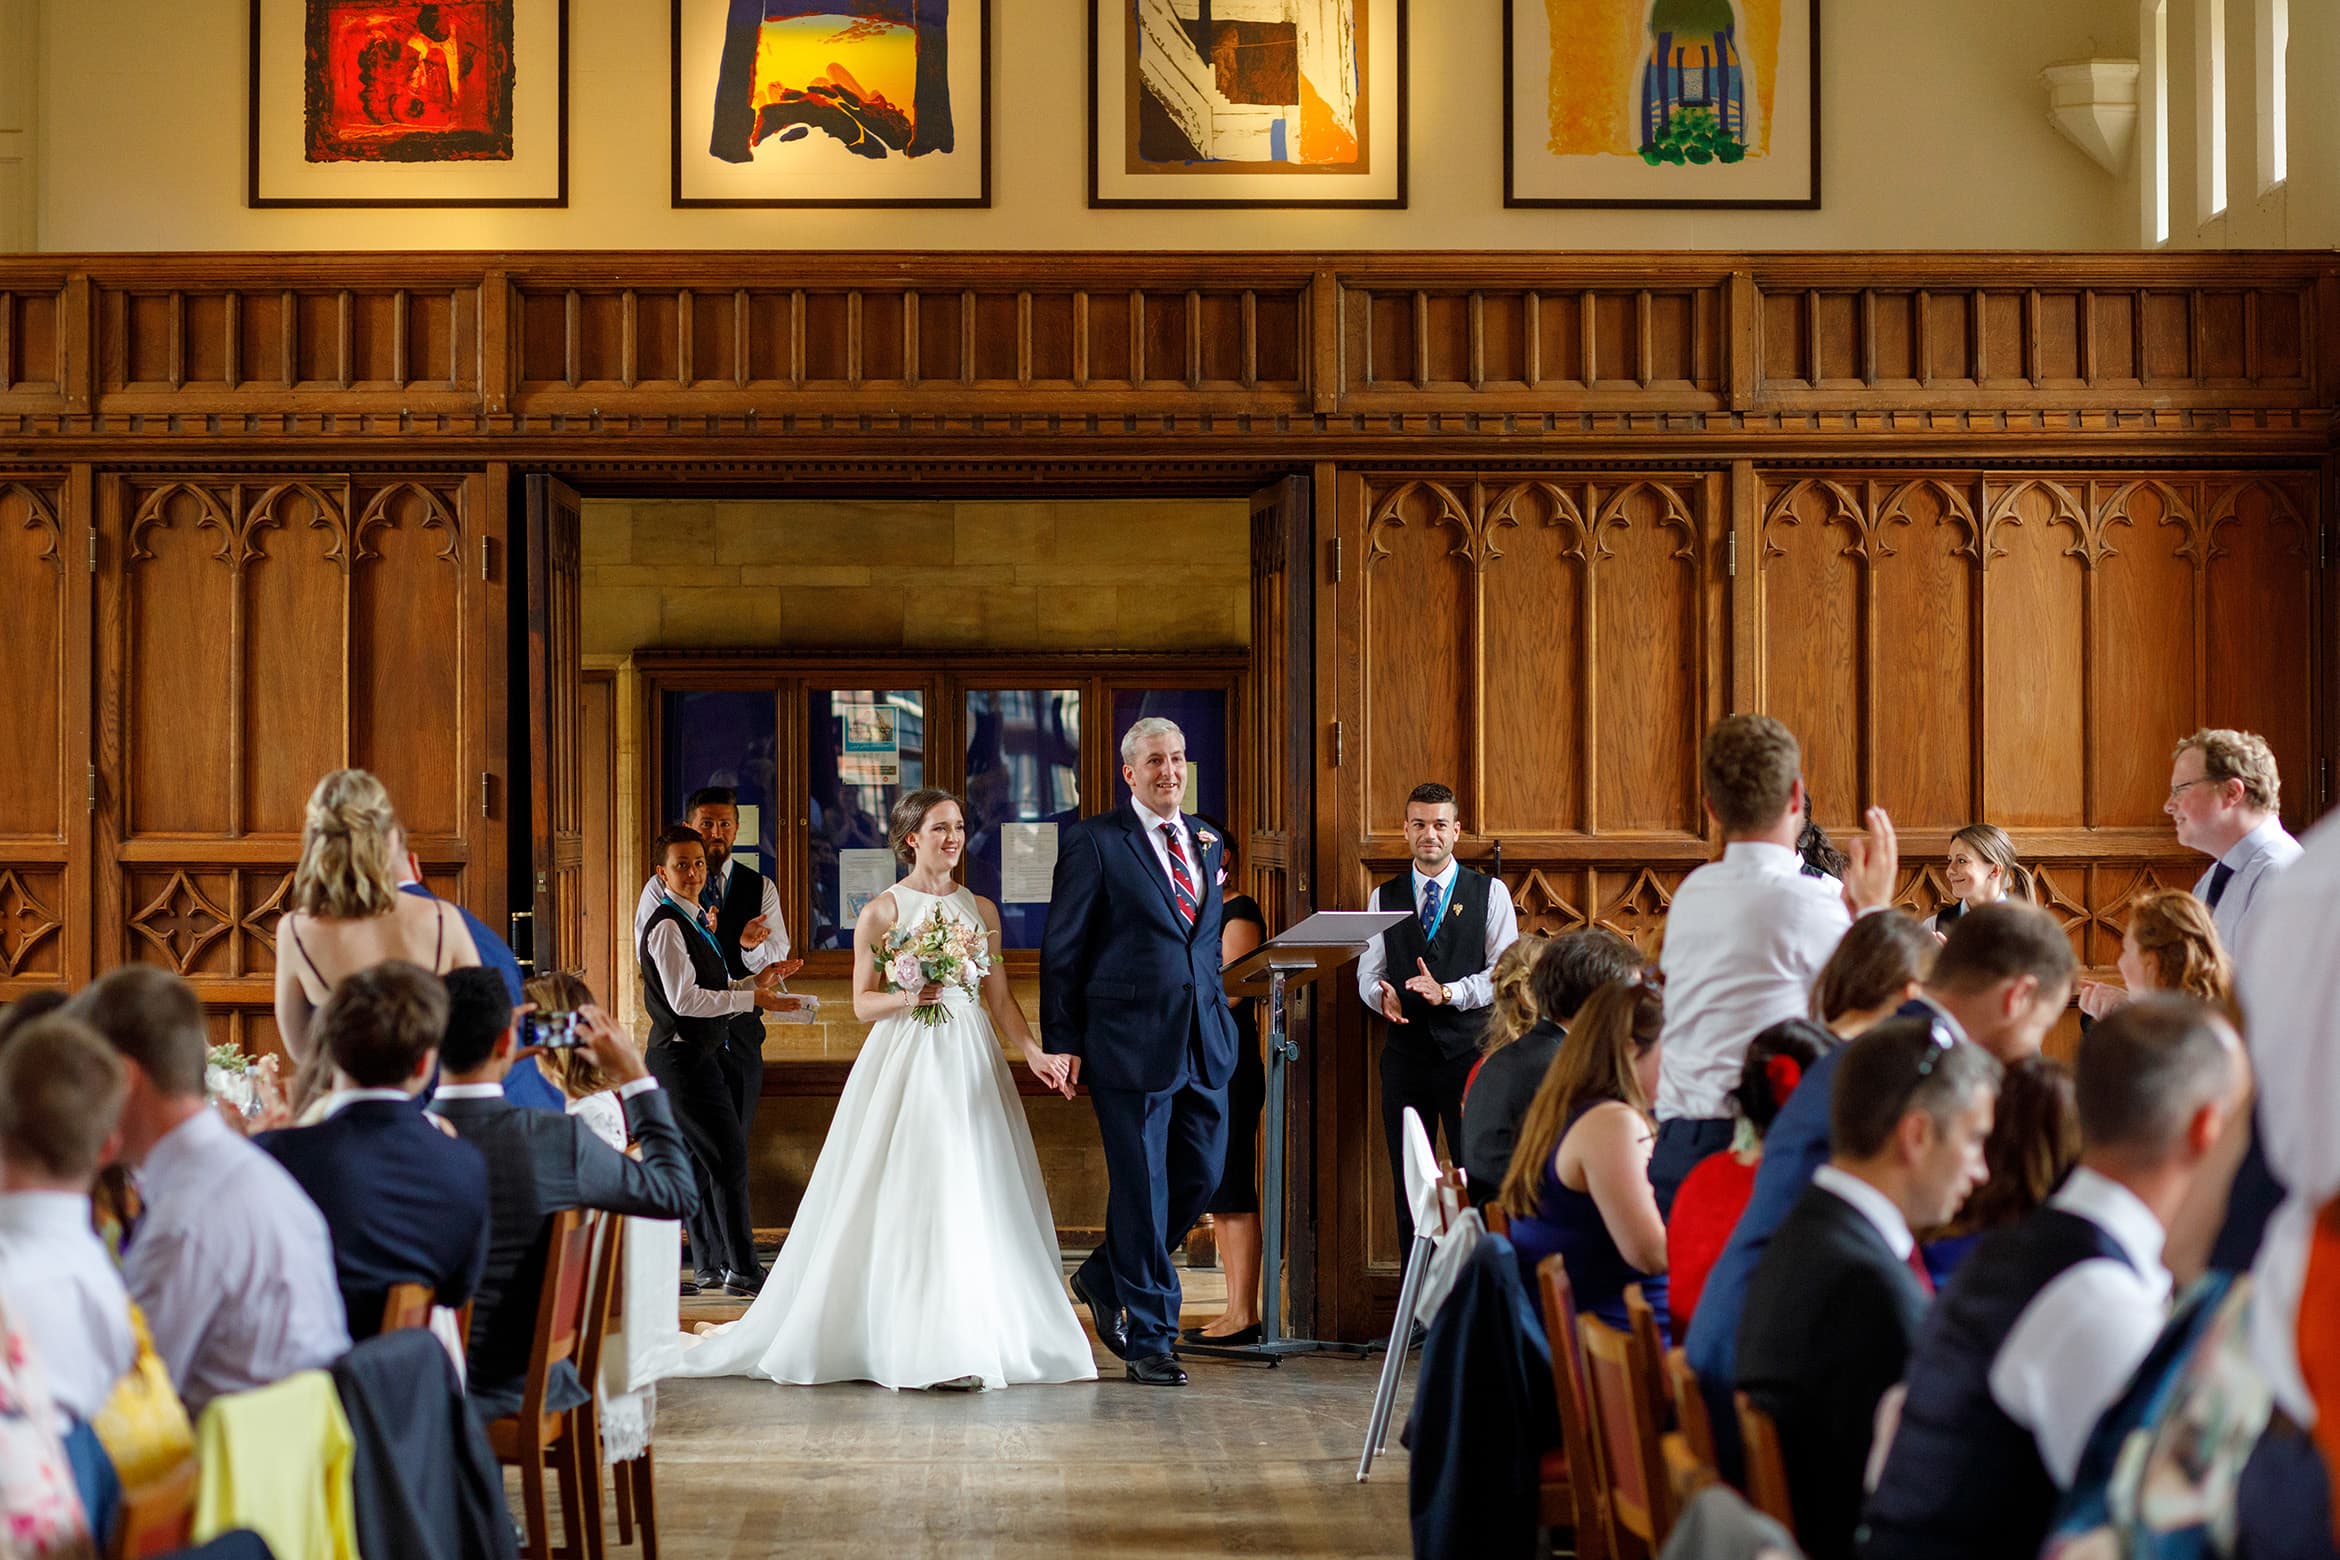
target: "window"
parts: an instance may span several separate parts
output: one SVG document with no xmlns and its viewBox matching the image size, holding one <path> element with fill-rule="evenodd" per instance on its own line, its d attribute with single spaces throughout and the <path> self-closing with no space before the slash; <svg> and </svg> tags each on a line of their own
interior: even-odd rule
<svg viewBox="0 0 2340 1560">
<path fill-rule="evenodd" d="M 962 878 L 998 906 L 1011 970 L 1036 969 L 1058 832 L 1083 813 L 1127 799 L 1116 750 L 1121 731 L 1142 715 L 1167 715 L 1185 732 L 1190 756 L 1190 806 L 1233 831 L 1231 767 L 1238 745 L 1240 655 L 1016 655 L 868 658 L 648 654 L 638 658 L 652 721 L 643 759 L 643 836 L 681 813 L 689 792 L 705 784 L 735 785 L 742 805 L 741 846 L 776 883 L 793 949 L 805 958 L 808 975 L 835 979 L 849 973 L 853 923 L 862 906 L 902 874 L 889 839 L 890 808 L 908 790 L 937 785 L 965 797 L 970 838 Z"/>
<path fill-rule="evenodd" d="M 2143 137 L 2139 151 L 2143 238 L 2149 246 L 2164 246 L 2170 238 L 2169 67 L 2167 0 L 2142 0 L 2141 34 L 2142 42 Z"/>
<path fill-rule="evenodd" d="M 2227 204 L 2226 0 L 2196 0 L 2195 97 L 2195 153 L 2197 181 L 2197 220 L 2204 222 L 2223 213 Z"/>
<path fill-rule="evenodd" d="M 2254 104 L 2258 193 L 2264 196 L 2287 180 L 2288 0 L 2257 0 L 2254 31 Z"/>
</svg>

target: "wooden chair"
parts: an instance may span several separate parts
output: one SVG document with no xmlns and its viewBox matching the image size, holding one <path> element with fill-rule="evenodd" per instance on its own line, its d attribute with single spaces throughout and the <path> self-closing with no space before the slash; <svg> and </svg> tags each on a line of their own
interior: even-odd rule
<svg viewBox="0 0 2340 1560">
<path fill-rule="evenodd" d="M 1782 1448 L 1776 1424 L 1768 1413 L 1753 1402 L 1744 1391 L 1734 1395 L 1741 1436 L 1746 1482 L 1745 1493 L 1752 1507 L 1776 1520 L 1793 1535 L 1795 1528 Z"/>
<path fill-rule="evenodd" d="M 1561 1451 L 1545 1456 L 1540 1479 L 1541 1515 L 1545 1526 L 1569 1526 L 1573 1529 L 1575 1554 L 1582 1560 L 1607 1560 L 1613 1549 L 1606 1490 L 1584 1382 L 1571 1284 L 1561 1256 L 1545 1258 L 1537 1267 L 1539 1295 L 1548 1339 L 1562 1434 Z"/>
<path fill-rule="evenodd" d="M 1629 1326 L 1649 1367 L 1648 1400 L 1657 1406 L 1654 1421 L 1661 1435 L 1671 1426 L 1670 1391 L 1666 1375 L 1667 1350 L 1654 1310 L 1638 1283 L 1625 1288 L 1624 1298 Z"/>
<path fill-rule="evenodd" d="M 1639 1339 L 1630 1331 L 1619 1331 L 1587 1312 L 1578 1319 L 1589 1396 L 1607 1478 L 1609 1511 L 1621 1551 L 1636 1547 L 1654 1555 L 1670 1529 L 1673 1511 L 1660 1444 L 1659 1406 L 1649 1393 L 1654 1374 Z"/>
<path fill-rule="evenodd" d="M 658 1552 L 651 1450 L 646 1446 L 638 1457 L 607 1465 L 601 1436 L 599 1392 L 603 1353 L 609 1333 L 619 1327 L 623 1315 L 625 1220 L 613 1216 L 594 1268 L 594 1284 L 588 1300 L 588 1331 L 577 1360 L 581 1377 L 597 1397 L 574 1411 L 585 1460 L 584 1483 L 587 1489 L 587 1538 L 590 1555 L 597 1557 L 606 1552 L 606 1536 L 600 1513 L 599 1484 L 601 1468 L 608 1466 L 614 1486 L 619 1545 L 634 1545 L 637 1526 L 645 1560 L 655 1560 Z"/>
<path fill-rule="evenodd" d="M 191 1542 L 199 1468 L 197 1460 L 190 1454 L 165 1473 L 137 1485 L 124 1485 L 114 1532 L 106 1552 L 110 1560 L 144 1560 L 181 1551 Z"/>
<path fill-rule="evenodd" d="M 1699 1457 L 1685 1434 L 1676 1430 L 1661 1437 L 1661 1454 L 1665 1463 L 1668 1484 L 1677 1516 L 1700 1491 L 1721 1482 L 1718 1471 L 1710 1459 Z"/>
<path fill-rule="evenodd" d="M 1483 1223 L 1489 1233 L 1509 1236 L 1510 1216 L 1500 1203 L 1490 1202 L 1482 1210 Z"/>
<path fill-rule="evenodd" d="M 1674 1410 L 1677 1431 L 1684 1437 L 1692 1454 L 1711 1467 L 1719 1467 L 1708 1407 L 1701 1385 L 1682 1348 L 1674 1348 L 1665 1354 L 1665 1373 Z"/>
<path fill-rule="evenodd" d="M 553 1560 L 545 1479 L 548 1468 L 558 1476 L 565 1543 L 561 1553 L 575 1560 L 588 1556 L 584 1497 L 589 1477 L 594 1487 L 594 1529 L 599 1527 L 598 1479 L 583 1464 L 584 1445 L 577 1433 L 574 1413 L 547 1413 L 544 1408 L 550 1376 L 561 1361 L 575 1363 L 586 1328 L 587 1299 L 599 1226 L 607 1216 L 570 1208 L 548 1220 L 546 1255 L 534 1336 L 520 1411 L 491 1421 L 485 1429 L 499 1463 L 520 1468 L 529 1556 L 536 1560 Z"/>
<path fill-rule="evenodd" d="M 386 1333 L 399 1330 L 428 1329 L 435 1300 L 434 1291 L 430 1285 L 421 1283 L 401 1283 L 390 1286 L 387 1292 L 379 1331 Z"/>
</svg>

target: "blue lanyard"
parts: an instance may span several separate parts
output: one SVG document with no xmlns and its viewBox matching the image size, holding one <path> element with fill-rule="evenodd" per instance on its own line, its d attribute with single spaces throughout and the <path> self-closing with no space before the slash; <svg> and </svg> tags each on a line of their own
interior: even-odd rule
<svg viewBox="0 0 2340 1560">
<path fill-rule="evenodd" d="M 699 934 L 717 954 L 719 958 L 723 957 L 722 947 L 712 931 L 683 905 L 672 897 L 661 881 L 659 894 L 664 903 L 677 911 L 683 921 Z"/>
</svg>

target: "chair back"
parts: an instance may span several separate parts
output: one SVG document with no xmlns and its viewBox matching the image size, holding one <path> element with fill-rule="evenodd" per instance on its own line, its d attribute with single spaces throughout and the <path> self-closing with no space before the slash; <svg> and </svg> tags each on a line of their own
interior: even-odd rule
<svg viewBox="0 0 2340 1560">
<path fill-rule="evenodd" d="M 155 1478 L 123 1487 L 118 1515 L 107 1551 L 109 1560 L 140 1560 L 176 1553 L 190 1544 L 200 1465 L 189 1455 Z"/>
<path fill-rule="evenodd" d="M 1676 1426 L 1694 1457 L 1710 1466 L 1719 1466 L 1708 1408 L 1700 1383 L 1682 1348 L 1674 1348 L 1665 1354 L 1665 1373 L 1674 1410 Z"/>
<path fill-rule="evenodd" d="M 1654 1308 L 1645 1295 L 1641 1285 L 1635 1284 L 1625 1288 L 1624 1299 L 1629 1325 L 1649 1370 L 1647 1400 L 1655 1406 L 1654 1421 L 1662 1434 L 1670 1420 L 1669 1405 L 1670 1394 L 1665 1365 L 1667 1350 Z"/>
<path fill-rule="evenodd" d="M 1489 1201 L 1482 1210 L 1482 1214 L 1485 1226 L 1490 1233 L 1508 1236 L 1510 1228 L 1510 1215 L 1499 1202 Z"/>
<path fill-rule="evenodd" d="M 1577 1337 L 1572 1288 L 1562 1256 L 1546 1257 L 1537 1267 L 1538 1286 L 1552 1362 L 1554 1385 L 1562 1431 L 1562 1448 L 1568 1466 L 1575 1528 L 1575 1548 L 1580 1560 L 1603 1560 L 1613 1549 L 1607 1506 L 1606 1480 L 1591 1419 Z"/>
<path fill-rule="evenodd" d="M 1735 1394 L 1746 1478 L 1745 1494 L 1753 1507 L 1778 1522 L 1792 1534 L 1795 1529 L 1782 1447 L 1777 1427 L 1771 1416 L 1742 1391 Z"/>
<path fill-rule="evenodd" d="M 1719 1472 L 1710 1460 L 1699 1456 L 1682 1432 L 1669 1432 L 1661 1438 L 1661 1452 L 1676 1513 L 1682 1512 L 1701 1491 L 1721 1482 Z"/>
<path fill-rule="evenodd" d="M 1578 1319 L 1590 1400 L 1608 1481 L 1610 1511 L 1618 1529 L 1636 1536 L 1655 1551 L 1671 1527 L 1672 1505 L 1661 1452 L 1658 1407 L 1649 1394 L 1654 1369 L 1644 1357 L 1641 1342 L 1631 1331 L 1620 1331 L 1587 1312 Z"/>
<path fill-rule="evenodd" d="M 602 1227 L 591 1265 L 591 1276 L 586 1299 L 583 1330 L 575 1365 L 583 1385 L 599 1399 L 602 1355 L 616 1313 L 625 1239 L 625 1221 L 621 1216 L 605 1215 L 599 1221 Z"/>
<path fill-rule="evenodd" d="M 394 1331 L 429 1327 L 435 1299 L 434 1289 L 428 1284 L 408 1282 L 391 1285 L 387 1291 L 379 1330 L 385 1333 Z"/>
<path fill-rule="evenodd" d="M 548 1221 L 546 1262 L 522 1407 L 523 1416 L 541 1416 L 551 1369 L 564 1359 L 574 1362 L 585 1330 L 585 1316 L 597 1227 L 608 1215 L 568 1208 L 557 1213 Z"/>
<path fill-rule="evenodd" d="M 1417 1111 L 1409 1105 L 1404 1110 L 1402 1133 L 1405 1189 L 1417 1236 L 1435 1234 L 1444 1228 L 1439 1215 L 1439 1187 L 1442 1171 L 1427 1130 Z"/>
</svg>

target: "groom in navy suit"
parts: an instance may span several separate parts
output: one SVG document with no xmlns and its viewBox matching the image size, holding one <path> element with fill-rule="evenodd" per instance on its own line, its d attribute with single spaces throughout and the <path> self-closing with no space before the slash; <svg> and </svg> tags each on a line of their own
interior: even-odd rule
<svg viewBox="0 0 2340 1560">
<path fill-rule="evenodd" d="M 1220 1179 L 1226 1144 L 1227 1087 L 1236 1063 L 1237 1033 L 1220 987 L 1223 840 L 1181 808 L 1187 781 L 1184 736 L 1170 720 L 1146 717 L 1123 734 L 1120 753 L 1132 803 L 1073 824 L 1061 840 L 1040 963 L 1043 1049 L 1072 1057 L 1074 1079 L 1087 1082 L 1100 1129 L 1110 1182 L 1104 1242 L 1072 1276 L 1073 1294 L 1091 1310 L 1099 1337 L 1126 1364 L 1129 1379 L 1151 1385 L 1184 1385 L 1173 1350 L 1182 1297 L 1171 1253 L 1203 1210 Z"/>
</svg>

